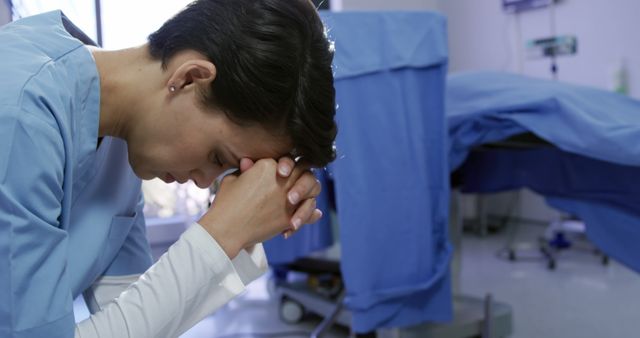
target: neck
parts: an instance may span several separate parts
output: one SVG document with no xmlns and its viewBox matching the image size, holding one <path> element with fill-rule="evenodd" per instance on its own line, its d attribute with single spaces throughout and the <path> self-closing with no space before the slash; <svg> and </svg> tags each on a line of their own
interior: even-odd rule
<svg viewBox="0 0 640 338">
<path fill-rule="evenodd" d="M 96 62 L 100 80 L 100 104 L 99 137 L 110 136 L 121 138 L 126 140 L 132 125 L 135 121 L 136 112 L 144 111 L 145 99 L 150 97 L 154 92 L 153 84 L 162 82 L 156 80 L 161 74 L 160 62 L 150 58 L 147 51 L 147 45 L 139 47 L 114 51 L 108 51 L 97 49 L 91 50 Z"/>
</svg>

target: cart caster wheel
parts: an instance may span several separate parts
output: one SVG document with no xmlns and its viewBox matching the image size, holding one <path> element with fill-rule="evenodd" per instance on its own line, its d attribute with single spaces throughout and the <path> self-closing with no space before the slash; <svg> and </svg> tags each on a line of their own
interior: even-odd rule
<svg viewBox="0 0 640 338">
<path fill-rule="evenodd" d="M 554 260 L 549 260 L 547 264 L 548 269 L 551 270 L 555 270 L 556 268 L 556 261 Z"/>
<path fill-rule="evenodd" d="M 604 255 L 602 258 L 602 264 L 604 265 L 608 265 L 610 260 L 609 261 L 609 256 Z"/>
<path fill-rule="evenodd" d="M 302 321 L 303 316 L 304 318 L 305 311 L 304 307 L 298 302 L 291 299 L 285 297 L 281 300 L 280 307 L 280 316 L 283 321 L 288 324 L 296 324 Z"/>
<path fill-rule="evenodd" d="M 508 259 L 511 261 L 515 261 L 516 259 L 516 255 L 514 250 L 513 249 L 509 249 L 508 254 Z"/>
</svg>

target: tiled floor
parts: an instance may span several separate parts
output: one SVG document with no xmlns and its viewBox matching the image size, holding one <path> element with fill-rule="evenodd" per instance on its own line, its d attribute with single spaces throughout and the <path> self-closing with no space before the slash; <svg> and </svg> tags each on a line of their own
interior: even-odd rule
<svg viewBox="0 0 640 338">
<path fill-rule="evenodd" d="M 485 237 L 465 237 L 462 246 L 461 290 L 466 293 L 479 296 L 491 291 L 496 300 L 507 302 L 513 307 L 514 331 L 512 338 L 537 338 L 541 337 L 578 338 L 613 338 L 640 337 L 640 275 L 615 262 L 611 262 L 608 266 L 602 265 L 600 259 L 591 252 L 579 250 L 569 250 L 560 254 L 556 271 L 548 270 L 543 260 L 514 262 L 496 258 L 496 253 L 504 244 L 505 236 L 501 235 Z M 531 234 L 530 238 L 536 238 L 537 234 Z"/>
<path fill-rule="evenodd" d="M 604 267 L 593 254 L 574 251 L 567 251 L 560 257 L 556 271 L 549 271 L 543 261 L 511 262 L 496 257 L 496 252 L 504 245 L 504 235 L 494 235 L 482 238 L 471 236 L 464 237 L 462 247 L 461 293 L 482 297 L 490 291 L 496 300 L 510 304 L 513 309 L 514 333 L 510 338 L 615 338 L 640 337 L 640 276 L 615 262 Z M 262 278 L 251 285 L 248 291 L 211 316 L 204 320 L 181 337 L 188 338 L 249 338 L 272 337 L 307 337 L 317 323 L 318 319 L 307 321 L 299 325 L 286 325 L 279 320 L 278 303 L 271 295 L 267 278 Z M 347 330 L 334 330 L 327 337 L 335 338 L 348 336 Z M 79 302 L 76 308 L 78 319 L 86 315 Z"/>
</svg>

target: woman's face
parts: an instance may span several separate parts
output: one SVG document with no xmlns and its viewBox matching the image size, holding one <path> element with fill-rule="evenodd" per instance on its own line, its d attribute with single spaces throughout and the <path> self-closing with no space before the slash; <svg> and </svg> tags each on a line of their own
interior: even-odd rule
<svg viewBox="0 0 640 338">
<path fill-rule="evenodd" d="M 255 161 L 262 158 L 278 158 L 289 153 L 292 147 L 287 142 L 270 134 L 263 128 L 256 126 L 239 126 L 229 120 L 223 113 L 203 109 L 197 102 L 196 94 L 177 95 L 166 102 L 156 112 L 140 114 L 140 120 L 136 123 L 127 140 L 130 164 L 137 176 L 143 179 L 159 178 L 167 182 L 178 181 L 180 184 L 192 179 L 198 187 L 205 188 L 210 186 L 217 176 L 229 169 L 238 168 L 240 159 L 246 157 Z"/>
</svg>

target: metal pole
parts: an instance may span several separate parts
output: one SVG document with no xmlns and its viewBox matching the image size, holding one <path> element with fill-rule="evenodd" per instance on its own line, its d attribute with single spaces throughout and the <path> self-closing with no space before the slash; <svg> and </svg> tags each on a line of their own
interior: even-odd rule
<svg viewBox="0 0 640 338">
<path fill-rule="evenodd" d="M 97 42 L 98 46 L 102 47 L 103 45 L 102 32 L 102 24 L 101 5 L 101 1 L 99 0 L 95 0 L 95 5 L 96 27 L 96 34 Z"/>
<path fill-rule="evenodd" d="M 493 297 L 491 293 L 489 293 L 485 296 L 484 307 L 484 318 L 481 338 L 491 338 L 493 335 L 493 329 L 492 325 L 493 315 Z"/>
<path fill-rule="evenodd" d="M 335 307 L 333 311 L 326 317 L 323 320 L 320 324 L 311 334 L 311 338 L 321 338 L 335 322 L 337 320 L 338 316 L 342 310 L 343 304 L 344 299 L 346 295 L 346 291 L 343 289 L 337 299 Z"/>
</svg>

